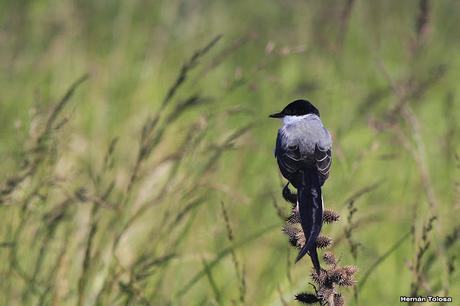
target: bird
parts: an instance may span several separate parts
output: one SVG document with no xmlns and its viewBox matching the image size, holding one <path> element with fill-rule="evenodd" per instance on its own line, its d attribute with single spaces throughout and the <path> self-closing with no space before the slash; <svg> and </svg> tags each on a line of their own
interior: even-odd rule
<svg viewBox="0 0 460 306">
<path fill-rule="evenodd" d="M 305 242 L 296 259 L 296 263 L 308 253 L 319 276 L 321 269 L 318 256 L 316 241 L 321 231 L 324 207 L 321 188 L 329 176 L 332 162 L 332 137 L 321 121 L 319 110 L 308 100 L 299 99 L 290 103 L 280 112 L 269 115 L 268 117 L 282 119 L 282 126 L 278 131 L 274 153 L 282 176 L 289 181 L 283 190 L 283 196 L 286 195 L 286 190 L 290 184 L 297 189 L 296 209 L 299 215 L 302 229 L 305 236 Z"/>
</svg>

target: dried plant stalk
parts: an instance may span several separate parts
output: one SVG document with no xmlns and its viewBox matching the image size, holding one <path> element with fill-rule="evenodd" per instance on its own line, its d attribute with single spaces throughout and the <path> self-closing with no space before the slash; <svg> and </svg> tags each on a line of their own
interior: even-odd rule
<svg viewBox="0 0 460 306">
<path fill-rule="evenodd" d="M 341 294 L 338 290 L 339 287 L 351 287 L 355 286 L 356 282 L 354 278 L 358 270 L 356 266 L 346 265 L 348 266 L 340 266 L 335 256 L 332 251 L 328 250 L 323 254 L 323 259 L 328 268 L 322 268 L 319 275 L 312 267 L 311 278 L 315 285 L 313 284 L 314 292 L 304 292 L 300 293 L 295 296 L 296 300 L 304 304 L 313 304 L 318 303 L 321 305 L 337 306 L 344 305 L 344 300 Z M 301 229 L 299 213 L 295 206 L 291 206 L 291 215 L 287 218 L 282 230 L 283 233 L 288 236 L 290 244 L 296 248 L 301 249 L 305 243 L 305 235 Z M 327 209 L 324 213 L 323 219 L 325 223 L 333 223 L 338 222 L 340 215 L 331 209 Z M 319 249 L 324 249 L 329 247 L 332 243 L 332 239 L 324 235 L 320 235 L 317 239 L 317 245 Z M 289 194 L 289 197 L 285 198 L 288 202 L 292 203 L 291 199 L 296 196 L 290 193 L 287 186 L 283 190 L 283 195 Z"/>
</svg>

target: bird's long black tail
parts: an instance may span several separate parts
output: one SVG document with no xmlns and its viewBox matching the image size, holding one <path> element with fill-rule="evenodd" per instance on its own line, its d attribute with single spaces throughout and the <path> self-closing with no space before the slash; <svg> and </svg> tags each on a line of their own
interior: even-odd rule
<svg viewBox="0 0 460 306">
<path fill-rule="evenodd" d="M 313 170 L 301 172 L 301 181 L 298 185 L 298 194 L 299 212 L 301 224 L 305 237 L 305 242 L 296 259 L 296 262 L 308 253 L 311 259 L 317 273 L 320 274 L 320 265 L 317 250 L 316 242 L 321 230 L 323 219 L 323 206 L 320 183 L 317 173 Z"/>
</svg>

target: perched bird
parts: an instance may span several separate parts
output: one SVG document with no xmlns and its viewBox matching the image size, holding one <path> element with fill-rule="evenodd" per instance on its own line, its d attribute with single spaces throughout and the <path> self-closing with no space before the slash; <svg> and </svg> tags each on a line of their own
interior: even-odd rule
<svg viewBox="0 0 460 306">
<path fill-rule="evenodd" d="M 317 252 L 316 240 L 321 231 L 323 216 L 323 202 L 321 188 L 329 175 L 332 159 L 331 151 L 332 147 L 332 139 L 327 129 L 323 126 L 318 109 L 307 100 L 295 100 L 289 104 L 280 112 L 271 115 L 268 117 L 282 119 L 283 125 L 278 131 L 275 150 L 275 155 L 281 173 L 297 190 L 297 208 L 300 218 L 302 229 L 305 236 L 305 243 L 298 254 L 296 263 L 308 252 L 317 273 L 320 274 L 320 265 Z"/>
</svg>

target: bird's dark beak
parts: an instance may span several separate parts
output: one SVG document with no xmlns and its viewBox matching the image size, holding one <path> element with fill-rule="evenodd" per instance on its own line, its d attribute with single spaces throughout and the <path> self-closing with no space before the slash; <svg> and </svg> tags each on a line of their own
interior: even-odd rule
<svg viewBox="0 0 460 306">
<path fill-rule="evenodd" d="M 285 116 L 280 112 L 279 113 L 275 113 L 268 116 L 271 118 L 281 118 Z"/>
</svg>

